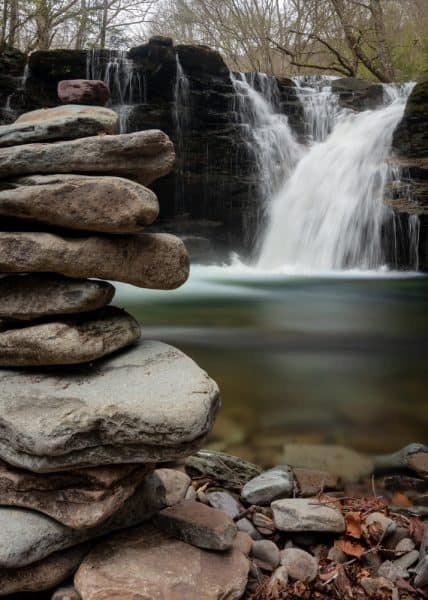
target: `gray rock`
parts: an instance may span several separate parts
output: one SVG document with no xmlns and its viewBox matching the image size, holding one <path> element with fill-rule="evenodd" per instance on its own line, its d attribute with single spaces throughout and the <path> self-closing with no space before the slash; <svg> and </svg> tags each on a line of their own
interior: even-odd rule
<svg viewBox="0 0 428 600">
<path fill-rule="evenodd" d="M 394 565 L 402 568 L 407 569 L 417 562 L 419 558 L 419 551 L 417 550 L 413 550 L 396 559 L 393 562 Z"/>
<path fill-rule="evenodd" d="M 158 476 L 156 471 L 147 477 L 131 498 L 127 500 L 123 507 L 102 524 L 94 528 L 79 530 L 69 528 L 40 513 L 24 509 L 18 509 L 6 507 L 0 507 L 0 568 L 11 569 L 27 566 L 41 560 L 54 553 L 115 530 L 131 527 L 150 519 L 160 510 L 166 507 L 166 498 L 168 491 L 164 485 L 164 480 Z M 178 474 L 183 476 L 183 495 L 187 482 L 186 477 L 182 474 Z"/>
<path fill-rule="evenodd" d="M 174 236 L 166 234 L 145 234 L 129 236 L 107 236 L 95 235 L 74 238 L 39 232 L 0 232 L 0 272 L 7 273 L 52 272 L 73 278 L 96 278 L 121 281 L 140 287 L 156 289 L 172 289 L 180 286 L 186 281 L 189 271 L 189 259 L 183 243 Z"/>
<path fill-rule="evenodd" d="M 294 487 L 294 478 L 291 469 L 286 465 L 281 465 L 264 472 L 246 483 L 241 492 L 241 496 L 248 504 L 264 505 L 268 505 L 273 501 L 280 498 L 285 498 L 292 495 Z"/>
<path fill-rule="evenodd" d="M 370 598 L 374 598 L 378 595 L 383 595 L 386 593 L 393 596 L 391 600 L 394 600 L 394 592 L 396 589 L 391 581 L 383 577 L 369 578 L 371 577 L 363 577 L 360 581 L 361 586 L 369 597 Z"/>
<path fill-rule="evenodd" d="M 347 561 L 347 558 L 345 554 L 340 548 L 336 546 L 332 546 L 329 551 L 327 557 L 328 560 L 341 564 Z"/>
<path fill-rule="evenodd" d="M 12 275 L 0 278 L 0 317 L 21 320 L 33 320 L 45 316 L 54 316 L 94 311 L 103 307 L 111 301 L 116 289 L 109 283 L 102 281 L 67 279 L 61 276 L 46 274 L 38 275 Z"/>
<path fill-rule="evenodd" d="M 257 540 L 252 543 L 251 555 L 256 558 L 270 565 L 275 568 L 279 565 L 280 561 L 280 555 L 279 550 L 276 544 L 269 540 Z"/>
<path fill-rule="evenodd" d="M 159 342 L 144 341 L 132 349 L 78 370 L 58 369 L 51 371 L 31 371 L 2 370 L 0 374 L 0 457 L 13 465 L 37 472 L 48 472 L 81 466 L 143 462 L 164 462 L 185 456 L 198 449 L 211 429 L 219 403 L 219 388 L 192 360 L 175 348 Z"/>
<path fill-rule="evenodd" d="M 422 588 L 428 585 L 428 554 L 419 561 L 415 568 L 416 577 L 415 575 L 414 586 Z"/>
<path fill-rule="evenodd" d="M 394 550 L 396 554 L 397 553 L 400 554 L 410 552 L 415 549 L 415 545 L 414 541 L 410 538 L 403 538 L 403 539 L 399 541 Z"/>
<path fill-rule="evenodd" d="M 286 566 L 279 566 L 274 572 L 270 580 L 270 587 L 280 589 L 285 588 L 288 584 L 288 572 Z"/>
<path fill-rule="evenodd" d="M 48 142 L 92 136 L 102 133 L 115 134 L 118 120 L 117 114 L 110 109 L 101 107 L 93 107 L 78 105 L 64 105 L 53 108 L 35 110 L 21 115 L 13 124 L 0 126 L 0 147 L 7 147 L 38 142 Z"/>
<path fill-rule="evenodd" d="M 280 552 L 280 561 L 282 566 L 284 566 L 287 570 L 288 575 L 291 579 L 310 583 L 316 579 L 318 572 L 318 560 L 306 551 L 296 548 L 289 548 Z"/>
<path fill-rule="evenodd" d="M 171 507 L 164 509 L 155 517 L 154 522 L 157 527 L 166 533 L 200 548 L 223 551 L 229 549 L 233 543 L 238 531 L 234 522 L 224 512 L 196 501 L 186 500 Z"/>
<path fill-rule="evenodd" d="M 172 170 L 175 160 L 173 145 L 167 135 L 158 130 L 146 130 L 129 134 L 97 136 L 58 142 L 54 144 L 27 144 L 0 149 L 0 178 L 30 174 L 63 173 L 104 173 L 127 177 L 146 185 L 167 174 Z"/>
<path fill-rule="evenodd" d="M 242 512 L 244 511 L 244 507 L 230 494 L 226 492 L 212 492 L 207 494 L 207 498 L 210 505 L 215 508 L 221 510 L 230 517 L 234 519 Z M 245 517 L 236 521 L 236 524 L 239 530 L 248 534 L 253 540 L 260 540 L 262 537 L 250 520 Z"/>
<path fill-rule="evenodd" d="M 412 443 L 397 451 L 391 454 L 381 455 L 375 457 L 375 468 L 378 470 L 393 470 L 407 467 L 409 459 L 413 454 L 428 452 L 428 446 L 418 443 Z"/>
<path fill-rule="evenodd" d="M 355 481 L 365 477 L 372 473 L 374 464 L 371 458 L 360 454 L 348 448 L 336 445 L 285 444 L 284 448 L 284 452 L 283 456 L 284 462 L 292 467 L 320 470 L 335 474 L 340 477 L 345 481 Z"/>
<path fill-rule="evenodd" d="M 376 523 L 380 526 L 382 533 L 382 539 L 391 535 L 396 531 L 396 524 L 393 520 L 386 516 L 382 513 L 378 512 L 373 512 L 368 515 L 365 520 L 366 525 L 372 525 Z"/>
<path fill-rule="evenodd" d="M 383 577 L 393 582 L 401 578 L 408 578 L 409 576 L 407 569 L 395 564 L 389 560 L 382 563 L 378 570 L 378 576 Z"/>
<path fill-rule="evenodd" d="M 190 456 L 186 459 L 186 469 L 191 477 L 212 477 L 218 484 L 223 486 L 227 489 L 240 490 L 244 484 L 261 473 L 261 468 L 241 458 L 237 457 L 221 452 L 206 450 L 202 450 L 194 455 Z"/>
<path fill-rule="evenodd" d="M 28 220 L 59 227 L 98 232 L 113 233 L 131 233 L 138 232 L 155 220 L 160 209 L 155 193 L 138 183 L 120 177 L 73 175 L 61 174 L 59 175 L 38 175 L 21 178 L 0 185 L 0 216 Z"/>
<path fill-rule="evenodd" d="M 140 327 L 137 321 L 129 314 L 119 309 L 110 306 L 93 313 L 86 314 L 56 320 L 52 322 L 36 324 L 30 324 L 24 327 L 6 329 L 0 333 L 0 366 L 6 367 L 25 366 L 69 365 L 93 361 L 136 342 L 140 336 Z"/>
<path fill-rule="evenodd" d="M 313 498 L 311 499 L 288 499 L 278 500 L 272 503 L 271 507 L 273 511 L 274 521 L 277 528 L 282 531 L 295 532 L 300 532 L 304 531 L 313 532 L 335 532 L 342 533 L 345 529 L 345 521 L 340 511 L 330 505 L 324 504 Z"/>
</svg>

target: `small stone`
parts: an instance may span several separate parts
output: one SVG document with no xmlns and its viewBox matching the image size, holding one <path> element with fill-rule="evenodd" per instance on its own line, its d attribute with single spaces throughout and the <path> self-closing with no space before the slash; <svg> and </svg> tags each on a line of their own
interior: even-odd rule
<svg viewBox="0 0 428 600">
<path fill-rule="evenodd" d="M 282 566 L 286 567 L 288 575 L 291 579 L 304 582 L 309 583 L 316 579 L 318 572 L 318 563 L 317 559 L 307 552 L 297 548 L 289 548 L 291 549 L 286 549 L 280 552 L 280 561 Z"/>
<path fill-rule="evenodd" d="M 410 538 L 403 538 L 403 539 L 399 541 L 395 548 L 395 552 L 400 554 L 410 552 L 415 549 L 415 545 L 414 541 Z"/>
<path fill-rule="evenodd" d="M 389 580 L 393 582 L 400 578 L 408 578 L 409 576 L 408 570 L 390 561 L 386 561 L 381 564 L 378 570 L 378 576 L 384 577 Z"/>
<path fill-rule="evenodd" d="M 428 478 L 428 452 L 421 452 L 413 454 L 409 457 L 408 464 L 408 468 L 414 471 L 424 478 Z"/>
<path fill-rule="evenodd" d="M 311 497 L 316 495 L 321 492 L 338 489 L 339 483 L 339 478 L 335 475 L 327 471 L 323 471 L 310 469 L 304 469 L 294 468 L 293 470 L 295 478 L 296 479 L 299 491 L 299 495 L 303 497 Z"/>
<path fill-rule="evenodd" d="M 212 550 L 226 550 L 231 547 L 237 534 L 237 528 L 233 521 L 223 512 L 219 510 L 194 501 L 187 500 L 161 511 L 154 519 L 155 525 L 164 532 L 185 542 L 201 548 Z"/>
<path fill-rule="evenodd" d="M 417 562 L 419 558 L 419 551 L 417 550 L 413 550 L 396 559 L 393 562 L 394 565 L 400 567 L 404 569 L 407 569 Z"/>
<path fill-rule="evenodd" d="M 104 106 L 110 98 L 110 92 L 106 84 L 100 80 L 75 79 L 71 80 L 63 80 L 59 81 L 57 88 L 58 97 L 62 103 L 67 104 L 94 105 L 99 105 Z"/>
<path fill-rule="evenodd" d="M 53 322 L 30 324 L 24 327 L 9 328 L 0 333 L 0 366 L 7 367 L 18 367 L 79 364 L 96 360 L 134 343 L 139 339 L 141 331 L 138 323 L 131 315 L 117 308 L 109 306 L 95 312 L 66 318 L 57 318 Z"/>
<path fill-rule="evenodd" d="M 335 475 L 341 478 L 345 481 L 356 481 L 365 477 L 372 473 L 374 464 L 372 459 L 345 447 L 333 445 L 288 444 L 284 445 L 284 461 L 293 468 L 302 468 L 326 471 Z"/>
<path fill-rule="evenodd" d="M 343 551 L 338 547 L 336 546 L 332 546 L 329 550 L 327 557 L 330 561 L 341 564 L 347 561 L 347 558 Z"/>
<path fill-rule="evenodd" d="M 363 577 L 359 582 L 361 586 L 369 597 L 375 597 L 378 592 L 388 592 L 391 594 L 394 588 L 393 583 L 384 577 L 378 577 L 374 578 L 368 577 Z"/>
<path fill-rule="evenodd" d="M 378 512 L 373 512 L 368 515 L 365 520 L 365 524 L 368 526 L 372 525 L 376 523 L 381 529 L 382 533 L 382 539 L 387 537 L 392 534 L 396 531 L 396 524 L 393 520 L 386 516 L 382 513 Z"/>
<path fill-rule="evenodd" d="M 283 566 L 279 566 L 274 572 L 270 580 L 270 587 L 279 588 L 279 589 L 286 588 L 288 584 L 288 574 L 287 567 Z"/>
<path fill-rule="evenodd" d="M 209 503 L 212 507 L 217 508 L 227 514 L 230 518 L 235 519 L 244 509 L 242 505 L 230 494 L 226 492 L 212 492 L 206 495 Z M 253 540 L 261 539 L 262 537 L 249 519 L 245 517 L 235 522 L 239 530 L 248 534 Z"/>
<path fill-rule="evenodd" d="M 164 502 L 167 507 L 176 505 L 184 499 L 191 482 L 187 474 L 181 472 L 175 469 L 165 468 L 156 469 L 154 476 L 158 482 L 157 486 L 161 491 L 159 492 Z"/>
<path fill-rule="evenodd" d="M 294 487 L 294 480 L 292 470 L 286 465 L 281 465 L 262 473 L 256 477 L 247 482 L 243 488 L 240 496 L 249 504 L 262 505 L 268 505 L 273 501 L 279 498 L 289 497 L 293 493 Z"/>
<path fill-rule="evenodd" d="M 58 588 L 52 595 L 51 600 L 81 600 L 81 597 L 73 585 L 69 585 Z"/>
<path fill-rule="evenodd" d="M 425 555 L 419 562 L 414 569 L 416 574 L 414 582 L 414 586 L 421 588 L 428 586 L 428 555 Z"/>
<path fill-rule="evenodd" d="M 271 565 L 274 568 L 278 566 L 280 561 L 279 550 L 275 543 L 271 541 L 267 540 L 261 540 L 259 541 L 253 541 L 252 546 L 251 552 L 252 556 Z"/>
<path fill-rule="evenodd" d="M 284 531 L 293 532 L 309 531 L 310 532 L 335 532 L 342 533 L 345 529 L 345 522 L 342 513 L 338 510 L 329 505 L 324 504 L 313 499 L 290 499 L 278 500 L 272 503 L 271 507 L 273 511 L 274 521 L 277 529 Z"/>
<path fill-rule="evenodd" d="M 187 491 L 185 496 L 185 500 L 189 500 L 196 501 L 197 499 L 197 494 L 195 490 L 192 485 L 189 485 L 189 487 Z"/>
<path fill-rule="evenodd" d="M 274 533 L 275 529 L 275 525 L 272 518 L 260 512 L 255 512 L 252 516 L 252 522 L 263 535 L 270 535 Z"/>
</svg>

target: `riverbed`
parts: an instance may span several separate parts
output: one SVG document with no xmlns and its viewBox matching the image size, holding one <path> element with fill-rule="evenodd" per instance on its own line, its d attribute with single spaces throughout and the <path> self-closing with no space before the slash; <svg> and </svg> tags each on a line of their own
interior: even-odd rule
<svg viewBox="0 0 428 600">
<path fill-rule="evenodd" d="M 326 273 L 322 275 L 260 272 L 244 267 L 192 267 L 189 281 L 181 288 L 173 292 L 139 290 L 121 284 L 118 288 L 116 303 L 130 310 L 142 322 L 144 338 L 162 340 L 180 348 L 200 364 L 220 385 L 223 407 L 209 442 L 211 447 L 233 453 L 267 466 L 280 461 L 283 444 L 289 441 L 344 444 L 366 452 L 388 452 L 414 441 L 428 442 L 428 410 L 426 392 L 428 385 L 428 278 L 417 274 L 382 271 Z"/>
</svg>

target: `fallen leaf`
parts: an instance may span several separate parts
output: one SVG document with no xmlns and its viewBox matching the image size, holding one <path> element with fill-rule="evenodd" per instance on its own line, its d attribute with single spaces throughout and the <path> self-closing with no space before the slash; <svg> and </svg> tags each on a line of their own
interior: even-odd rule
<svg viewBox="0 0 428 600">
<path fill-rule="evenodd" d="M 342 538 L 335 541 L 335 546 L 339 548 L 343 552 L 347 555 L 352 556 L 356 558 L 360 558 L 365 552 L 365 548 L 361 544 Z"/>
<path fill-rule="evenodd" d="M 418 548 L 421 544 L 424 536 L 425 528 L 424 523 L 417 517 L 409 517 L 410 525 L 409 529 L 411 537 L 415 543 Z"/>
<path fill-rule="evenodd" d="M 393 495 L 390 503 L 396 506 L 407 508 L 412 506 L 412 503 L 408 497 L 403 493 L 399 491 L 396 491 Z"/>
<path fill-rule="evenodd" d="M 360 539 L 362 534 L 361 523 L 361 513 L 352 511 L 345 514 L 346 528 L 346 535 L 356 539 Z"/>
</svg>

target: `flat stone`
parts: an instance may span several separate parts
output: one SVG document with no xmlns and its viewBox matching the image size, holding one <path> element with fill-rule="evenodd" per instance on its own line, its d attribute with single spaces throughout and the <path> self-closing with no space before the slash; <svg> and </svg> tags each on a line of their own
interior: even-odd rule
<svg viewBox="0 0 428 600">
<path fill-rule="evenodd" d="M 58 175 L 36 175 L 21 178 L 0 184 L 0 216 L 21 219 L 64 228 L 97 232 L 114 233 L 129 233 L 140 232 L 158 217 L 159 207 L 156 195 L 150 190 L 138 183 L 119 177 L 60 174 Z"/>
<path fill-rule="evenodd" d="M 280 561 L 280 555 L 279 550 L 276 544 L 269 540 L 257 540 L 252 542 L 251 555 L 254 557 L 267 563 L 272 567 L 275 568 L 279 565 Z"/>
<path fill-rule="evenodd" d="M 395 547 L 394 551 L 398 554 L 406 553 L 411 551 L 415 549 L 415 545 L 414 541 L 410 538 L 402 538 Z"/>
<path fill-rule="evenodd" d="M 163 478 L 155 472 L 147 476 L 134 495 L 129 498 L 122 507 L 107 520 L 97 527 L 86 529 L 74 529 L 67 527 L 40 513 L 30 510 L 5 507 L 0 507 L 0 568 L 9 569 L 23 567 L 42 560 L 54 553 L 113 531 L 135 526 L 144 521 L 150 520 L 158 511 L 166 507 L 166 496 L 169 492 L 165 487 Z M 183 475 L 183 497 L 186 489 L 187 481 Z"/>
<path fill-rule="evenodd" d="M 89 312 L 102 308 L 112 300 L 116 289 L 109 283 L 102 281 L 67 279 L 61 276 L 46 274 L 38 275 L 12 275 L 0 278 L 0 318 L 21 320 L 32 320 L 47 316 L 54 316 Z"/>
<path fill-rule="evenodd" d="M 282 566 L 286 567 L 288 575 L 291 579 L 308 583 L 313 581 L 316 579 L 318 572 L 318 560 L 313 556 L 307 552 L 298 548 L 289 548 L 280 552 L 280 561 Z"/>
<path fill-rule="evenodd" d="M 69 585 L 65 586 L 62 586 L 56 590 L 52 595 L 51 600 L 81 600 L 81 597 L 73 585 Z"/>
<path fill-rule="evenodd" d="M 373 460 L 350 449 L 345 447 L 333 445 L 290 444 L 284 445 L 284 462 L 293 467 L 326 471 L 340 477 L 345 481 L 355 481 L 365 477 L 372 473 L 374 465 Z"/>
<path fill-rule="evenodd" d="M 168 536 L 152 527 L 146 525 L 139 528 L 115 535 L 102 542 L 84 559 L 75 576 L 75 586 L 84 600 L 99 598 L 130 600 L 136 598 L 155 598 L 173 600 L 220 600 L 225 599 L 234 600 L 242 597 L 247 583 L 249 564 L 248 558 L 243 552 L 238 535 L 233 547 L 228 552 L 216 553 L 200 549 Z"/>
<path fill-rule="evenodd" d="M 332 490 L 337 490 L 339 486 L 339 479 L 337 475 L 325 471 L 310 469 L 305 469 L 295 468 L 293 470 L 300 496 L 307 497 L 315 496 L 321 492 Z"/>
<path fill-rule="evenodd" d="M 50 589 L 58 585 L 66 579 L 73 575 L 91 547 L 87 544 L 82 544 L 60 552 L 57 552 L 42 560 L 28 566 L 12 569 L 0 569 L 0 596 L 6 596 L 10 594 L 29 592 L 38 592 Z"/>
<path fill-rule="evenodd" d="M 3 369 L 0 373 L 0 457 L 11 464 L 37 472 L 50 472 L 64 469 L 107 464 L 167 462 L 189 455 L 200 447 L 212 427 L 219 404 L 218 386 L 188 357 L 178 350 L 161 342 L 144 341 L 132 348 L 88 366 L 24 371 Z"/>
<path fill-rule="evenodd" d="M 154 522 L 156 526 L 167 534 L 200 548 L 215 550 L 226 550 L 231 547 L 238 531 L 234 521 L 223 512 L 196 501 L 187 500 L 163 510 L 156 516 Z"/>
<path fill-rule="evenodd" d="M 91 528 L 105 521 L 120 508 L 142 482 L 150 469 L 145 465 L 123 465 L 100 467 L 40 475 L 14 468 L 1 460 L 0 465 L 0 505 L 27 508 L 40 512 L 73 529 Z"/>
<path fill-rule="evenodd" d="M 345 522 L 341 512 L 330 505 L 319 502 L 314 498 L 306 499 L 284 499 L 273 502 L 271 506 L 273 513 L 275 525 L 280 531 L 299 532 L 305 531 L 312 532 L 335 532 L 340 533 L 345 530 Z"/>
<path fill-rule="evenodd" d="M 413 565 L 418 561 L 419 557 L 419 551 L 417 550 L 413 550 L 396 559 L 393 562 L 395 566 L 401 567 L 405 569 L 407 569 Z"/>
<path fill-rule="evenodd" d="M 7 147 L 38 142 L 51 142 L 61 140 L 67 140 L 84 137 L 94 136 L 100 133 L 115 134 L 118 118 L 117 114 L 110 109 L 99 107 L 93 107 L 74 105 L 65 105 L 53 108 L 37 110 L 22 114 L 13 124 L 0 126 L 0 147 Z"/>
<path fill-rule="evenodd" d="M 294 489 L 294 478 L 291 469 L 286 465 L 281 465 L 264 472 L 247 482 L 243 488 L 240 496 L 249 504 L 264 505 L 268 505 L 273 501 L 277 499 L 291 496 Z"/>
<path fill-rule="evenodd" d="M 191 477 L 206 477 L 213 478 L 219 484 L 227 489 L 238 490 L 240 491 L 243 485 L 262 472 L 261 468 L 241 458 L 226 453 L 208 450 L 200 450 L 199 452 L 187 458 L 185 463 L 187 471 Z"/>
<path fill-rule="evenodd" d="M 174 166 L 175 156 L 173 145 L 168 136 L 159 130 L 146 130 L 128 134 L 87 137 L 68 141 L 60 141 L 54 144 L 27 144 L 0 149 L 0 178 L 30 174 L 63 173 L 105 173 L 134 179 L 147 186 L 157 179 L 169 173 Z M 87 111 L 95 108 L 85 107 Z M 109 110 L 102 108 L 97 108 L 97 110 Z"/>
<path fill-rule="evenodd" d="M 104 106 L 110 98 L 110 92 L 104 81 L 98 80 L 74 79 L 72 80 L 61 80 L 58 84 L 57 91 L 58 97 L 62 103 L 69 104 L 98 105 Z"/>
<path fill-rule="evenodd" d="M 140 336 L 140 327 L 137 321 L 129 314 L 119 309 L 109 306 L 97 312 L 59 319 L 52 322 L 26 325 L 22 327 L 6 329 L 0 333 L 0 367 L 64 365 L 78 364 L 95 360 L 123 348 L 136 342 Z"/>
<path fill-rule="evenodd" d="M 173 289 L 180 286 L 186 281 L 189 271 L 189 259 L 184 244 L 177 237 L 167 234 L 143 234 L 131 236 L 108 236 L 94 235 L 86 237 L 66 237 L 47 233 L 17 232 L 0 232 L 0 272 L 7 273 L 50 272 L 74 278 L 96 278 L 120 281 L 136 286 L 157 289 Z"/>
</svg>

